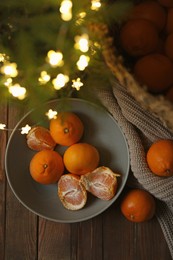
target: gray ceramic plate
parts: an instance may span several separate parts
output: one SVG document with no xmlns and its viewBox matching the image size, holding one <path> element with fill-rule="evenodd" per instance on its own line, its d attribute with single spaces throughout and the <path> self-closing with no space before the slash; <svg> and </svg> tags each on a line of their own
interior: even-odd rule
<svg viewBox="0 0 173 260">
<path fill-rule="evenodd" d="M 39 113 L 40 109 L 32 111 L 22 118 L 20 122 L 16 126 L 10 138 L 7 146 L 5 163 L 7 178 L 10 186 L 15 195 L 24 206 L 36 214 L 50 220 L 65 223 L 70 223 L 82 221 L 89 219 L 105 211 L 118 198 L 124 187 L 129 173 L 129 153 L 126 140 L 120 128 L 117 123 L 110 114 L 100 107 L 85 100 L 69 98 L 64 101 L 60 100 L 55 100 L 48 102 L 44 108 L 42 106 L 42 115 L 37 122 L 38 125 L 42 125 L 48 127 L 48 121 L 45 113 L 48 109 L 57 110 L 61 109 L 73 111 L 80 117 L 84 124 L 85 130 L 84 135 L 81 141 L 87 142 L 95 146 L 99 151 L 101 159 L 100 165 L 103 165 L 109 167 L 114 171 L 118 172 L 122 175 L 118 180 L 118 191 L 113 199 L 109 201 L 104 201 L 97 198 L 90 194 L 88 194 L 87 203 L 83 209 L 76 211 L 70 211 L 64 208 L 57 195 L 57 185 L 43 185 L 35 182 L 31 177 L 29 171 L 29 164 L 31 159 L 35 152 L 28 148 L 26 142 L 26 135 L 22 135 L 19 130 L 19 129 L 27 124 L 32 125 L 36 124 L 34 115 Z M 57 147 L 56 150 L 63 154 L 65 147 Z"/>
</svg>

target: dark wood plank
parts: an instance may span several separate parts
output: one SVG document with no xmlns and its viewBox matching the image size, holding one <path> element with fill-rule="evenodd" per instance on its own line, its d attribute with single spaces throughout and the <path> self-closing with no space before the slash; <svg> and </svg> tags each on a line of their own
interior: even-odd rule
<svg viewBox="0 0 173 260">
<path fill-rule="evenodd" d="M 102 215 L 100 215 L 90 220 L 85 221 L 78 224 L 78 228 L 77 247 L 77 258 L 75 259 L 84 259 L 98 260 L 102 260 Z"/>
<path fill-rule="evenodd" d="M 6 195 L 6 223 L 5 246 L 5 259 L 12 259 L 21 260 L 25 259 L 30 260 L 37 259 L 37 217 L 27 209 L 17 200 L 8 184 L 7 186 Z M 18 110 L 13 107 L 9 109 L 9 113 L 8 117 L 9 121 L 9 128 L 13 128 L 17 122 L 18 118 Z M 21 159 L 19 158 L 19 164 Z M 15 171 L 14 174 L 18 174 Z"/>
<path fill-rule="evenodd" d="M 71 229 L 70 224 L 63 224 L 45 220 L 46 219 L 40 218 L 39 219 L 39 234 L 38 255 L 38 259 L 45 260 L 49 259 L 54 260 L 60 260 L 71 259 Z"/>
<path fill-rule="evenodd" d="M 7 135 L 6 131 L 4 131 L 0 130 L 0 254 L 2 259 L 4 259 L 4 254 L 5 254 L 4 250 L 5 246 L 5 207 L 6 197 L 5 193 L 6 189 L 6 182 L 4 165 L 4 161 L 5 151 L 7 139 Z M 6 105 L 1 105 L 0 108 L 0 123 L 6 124 L 7 122 L 7 109 Z"/>
<path fill-rule="evenodd" d="M 102 219 L 101 215 L 91 220 L 85 221 L 80 223 L 66 224 L 56 223 L 39 218 L 39 236 L 38 259 L 46 260 L 47 259 L 55 260 L 60 259 L 64 260 L 68 259 L 73 260 L 80 259 L 84 259 L 102 260 Z"/>
</svg>

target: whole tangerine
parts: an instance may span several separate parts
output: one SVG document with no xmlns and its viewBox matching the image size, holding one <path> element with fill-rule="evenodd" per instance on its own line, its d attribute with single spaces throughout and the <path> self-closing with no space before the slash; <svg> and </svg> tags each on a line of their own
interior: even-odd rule
<svg viewBox="0 0 173 260">
<path fill-rule="evenodd" d="M 98 150 L 93 145 L 86 143 L 76 143 L 67 148 L 67 149 L 64 153 L 63 159 L 66 169 L 71 173 L 79 175 L 83 175 L 83 174 L 87 173 L 96 169 L 99 163 L 99 160 L 100 158 Z"/>
<path fill-rule="evenodd" d="M 148 1 L 146 2 L 142 2 L 134 6 L 131 11 L 129 17 L 129 19 L 145 19 L 153 23 L 160 32 L 164 27 L 166 22 L 166 12 L 164 8 L 157 2 L 152 1 Z"/>
<path fill-rule="evenodd" d="M 155 53 L 154 54 L 150 54 L 143 57 L 139 59 L 136 63 L 134 67 L 134 74 L 136 78 L 140 83 L 145 85 L 147 86 L 149 91 L 153 93 L 160 93 L 169 88 L 173 83 L 173 62 L 166 56 L 161 54 Z"/>
<path fill-rule="evenodd" d="M 167 91 L 165 97 L 166 95 L 166 99 L 167 99 L 171 102 L 173 103 L 173 86 L 171 86 Z"/>
<path fill-rule="evenodd" d="M 173 31 L 172 33 L 168 35 L 165 41 L 165 47 L 164 45 L 165 54 L 169 57 L 172 62 L 173 60 Z"/>
<path fill-rule="evenodd" d="M 30 167 L 30 173 L 33 179 L 38 182 L 42 184 L 47 184 L 56 183 L 64 172 L 64 167 L 63 160 L 61 156 L 58 152 L 51 150 L 43 150 L 38 152 L 31 158 L 29 169 Z"/>
<path fill-rule="evenodd" d="M 156 204 L 155 206 L 155 201 L 152 195 L 148 192 L 144 190 L 140 189 L 133 189 L 129 191 L 128 191 L 121 201 L 120 208 L 122 213 L 129 221 L 136 222 L 142 222 L 150 220 L 154 216 L 155 212 Z"/>
<path fill-rule="evenodd" d="M 166 139 L 162 139 L 153 143 L 148 150 L 147 153 L 146 159 L 151 172 L 159 176 L 168 177 L 173 175 L 173 140 Z"/>
<path fill-rule="evenodd" d="M 173 32 L 173 8 L 169 8 L 171 9 L 168 9 L 167 18 L 166 26 L 166 30 L 168 34 Z"/>
<path fill-rule="evenodd" d="M 159 39 L 157 30 L 156 29 L 154 25 L 150 22 L 144 19 L 133 19 L 135 20 L 130 20 L 125 23 L 122 27 L 120 33 L 120 39 L 122 46 L 122 47 L 129 55 L 134 56 L 140 56 L 145 55 L 152 52 L 157 48 Z"/>
<path fill-rule="evenodd" d="M 159 0 L 159 2 L 162 6 L 167 7 L 173 7 L 173 1 L 171 0 Z"/>
<path fill-rule="evenodd" d="M 84 130 L 84 126 L 82 121 L 81 120 L 75 113 L 71 112 L 60 112 L 55 119 L 51 119 L 50 124 L 50 133 L 56 143 L 65 146 L 69 146 L 73 144 L 78 142 L 81 138 L 83 134 Z"/>
</svg>

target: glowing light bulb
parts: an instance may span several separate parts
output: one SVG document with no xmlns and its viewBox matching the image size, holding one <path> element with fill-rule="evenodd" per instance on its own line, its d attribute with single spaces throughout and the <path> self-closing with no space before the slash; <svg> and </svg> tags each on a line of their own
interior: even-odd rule
<svg viewBox="0 0 173 260">
<path fill-rule="evenodd" d="M 86 17 L 86 12 L 80 12 L 78 16 L 80 16 L 78 17 L 82 19 Z"/>
<path fill-rule="evenodd" d="M 78 49 L 83 52 L 87 52 L 89 49 L 89 42 L 88 38 L 89 38 L 87 34 L 84 34 L 80 36 L 76 36 L 75 38 L 75 42 L 76 42 L 74 46 L 77 50 Z"/>
<path fill-rule="evenodd" d="M 0 54 L 0 62 L 5 62 L 6 58 L 5 60 L 6 54 L 2 53 L 0 53 Z"/>
<path fill-rule="evenodd" d="M 8 87 L 11 86 L 12 82 L 12 78 L 8 78 L 4 83 L 4 85 Z"/>
<path fill-rule="evenodd" d="M 56 52 L 52 50 L 50 50 L 47 54 L 47 60 L 50 64 L 50 65 L 54 67 L 58 66 L 62 66 L 64 64 L 63 61 L 63 54 L 59 51 Z"/>
<path fill-rule="evenodd" d="M 82 83 L 80 78 L 75 79 L 77 80 L 72 80 L 73 84 L 72 85 L 73 89 L 74 87 L 78 92 L 80 89 L 83 85 L 83 83 Z"/>
<path fill-rule="evenodd" d="M 31 129 L 31 127 L 27 124 L 26 126 L 21 128 L 21 134 L 28 134 L 28 133 Z"/>
<path fill-rule="evenodd" d="M 16 97 L 21 100 L 25 98 L 26 93 L 26 89 L 25 88 L 20 86 L 19 84 L 14 84 L 16 85 L 9 86 L 9 92 L 15 97 Z"/>
<path fill-rule="evenodd" d="M 81 55 L 77 63 L 77 66 L 80 71 L 83 71 L 88 65 L 90 59 L 89 56 L 83 55 Z"/>
<path fill-rule="evenodd" d="M 66 21 L 70 21 L 72 18 L 72 5 L 73 7 L 72 1 L 68 0 L 64 0 L 61 2 L 60 11 L 62 20 Z"/>
<path fill-rule="evenodd" d="M 15 77 L 18 75 L 17 66 L 17 64 L 15 63 L 8 63 L 4 64 L 1 68 L 1 73 L 5 74 L 6 76 Z"/>
<path fill-rule="evenodd" d="M 48 75 L 46 71 L 42 71 L 39 78 L 38 77 L 38 82 L 39 80 L 40 84 L 46 84 L 50 79 L 51 78 L 50 75 Z"/>
<path fill-rule="evenodd" d="M 81 12 L 77 15 L 76 24 L 77 25 L 81 25 L 83 22 L 86 15 L 86 12 Z"/>
<path fill-rule="evenodd" d="M 91 10 L 98 11 L 101 6 L 101 4 L 100 0 L 92 0 L 91 3 Z"/>
<path fill-rule="evenodd" d="M 5 124 L 0 123 L 0 130 L 4 130 L 6 126 Z"/>
<path fill-rule="evenodd" d="M 57 75 L 57 76 L 52 82 L 55 89 L 58 90 L 64 87 L 67 82 L 69 81 L 69 77 L 66 75 L 60 73 L 60 74 Z"/>
<path fill-rule="evenodd" d="M 52 119 L 57 117 L 57 111 L 53 111 L 52 109 L 49 109 L 47 113 L 45 115 L 49 118 L 47 119 Z"/>
</svg>

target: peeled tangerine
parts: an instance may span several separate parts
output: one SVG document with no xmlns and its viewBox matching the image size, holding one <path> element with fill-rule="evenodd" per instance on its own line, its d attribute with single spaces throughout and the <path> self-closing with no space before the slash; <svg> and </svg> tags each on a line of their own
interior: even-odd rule
<svg viewBox="0 0 173 260">
<path fill-rule="evenodd" d="M 26 137 L 27 139 L 27 143 L 28 147 L 32 149 L 33 150 L 40 151 L 45 149 L 52 150 L 53 150 L 56 144 L 51 135 L 50 134 L 49 130 L 41 126 L 35 126 L 37 127 L 33 127 L 29 132 Z"/>
<path fill-rule="evenodd" d="M 64 207 L 70 210 L 78 210 L 84 207 L 86 203 L 87 199 L 87 193 L 82 183 L 80 183 L 80 177 L 77 175 L 72 174 L 68 173 L 70 174 L 65 174 L 60 177 L 58 184 L 58 195 Z"/>
<path fill-rule="evenodd" d="M 102 166 L 100 167 L 99 167 L 93 171 L 85 174 L 81 176 L 81 182 L 87 190 L 95 196 L 103 200 L 109 200 L 113 198 L 116 193 L 117 189 L 117 176 L 121 176 L 120 175 L 113 172 L 107 167 Z"/>
</svg>

